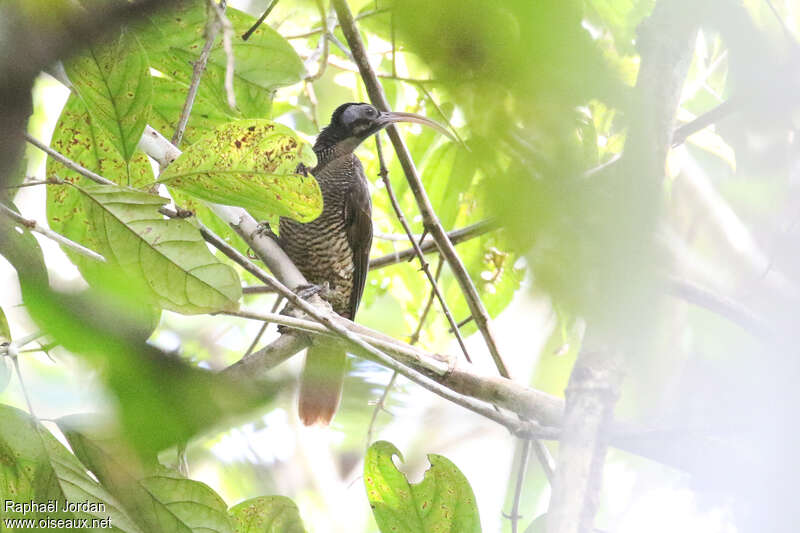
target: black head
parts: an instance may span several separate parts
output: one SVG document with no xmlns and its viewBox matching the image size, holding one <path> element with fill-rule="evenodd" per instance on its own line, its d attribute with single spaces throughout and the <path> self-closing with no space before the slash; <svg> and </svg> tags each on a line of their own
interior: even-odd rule
<svg viewBox="0 0 800 533">
<path fill-rule="evenodd" d="M 410 122 L 419 123 L 431 127 L 452 138 L 449 132 L 439 124 L 424 117 L 412 113 L 392 112 L 381 112 L 375 106 L 365 103 L 347 103 L 338 107 L 332 115 L 330 124 L 323 129 L 319 135 L 314 147 L 315 152 L 334 150 L 340 155 L 354 150 L 361 142 L 390 124 L 400 122 Z"/>
</svg>

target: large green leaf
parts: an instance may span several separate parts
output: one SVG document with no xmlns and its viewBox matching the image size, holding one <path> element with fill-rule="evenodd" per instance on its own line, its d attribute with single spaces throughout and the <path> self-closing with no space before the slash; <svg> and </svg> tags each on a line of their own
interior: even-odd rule
<svg viewBox="0 0 800 533">
<path fill-rule="evenodd" d="M 290 498 L 282 496 L 263 496 L 244 501 L 229 509 L 233 518 L 236 533 L 306 533 L 296 505 Z"/>
<path fill-rule="evenodd" d="M 303 222 L 314 220 L 322 211 L 322 196 L 315 178 L 294 173 L 299 163 L 311 168 L 316 164 L 316 158 L 310 145 L 297 136 L 292 130 L 280 124 L 261 119 L 242 119 L 221 127 L 191 146 L 164 171 L 159 182 L 207 201 L 246 208 L 255 216 L 263 220 L 275 215 L 290 217 Z"/>
<path fill-rule="evenodd" d="M 123 159 L 104 130 L 95 126 L 82 100 L 73 93 L 68 100 L 56 126 L 51 143 L 53 148 L 72 160 L 117 183 L 140 188 L 153 183 L 152 167 L 144 154 L 139 152 L 129 163 Z M 88 205 L 84 196 L 76 188 L 52 185 L 47 187 L 47 215 L 50 228 L 63 235 L 92 249 L 100 236 L 93 235 L 87 230 Z M 48 157 L 46 170 L 48 178 L 59 178 L 71 183 L 87 185 L 93 182 Z M 90 284 L 97 276 L 102 264 L 63 248 Z"/>
<path fill-rule="evenodd" d="M 4 509 L 0 507 L 0 518 L 47 519 L 82 520 L 109 520 L 111 531 L 130 533 L 142 532 L 121 508 L 119 503 L 99 484 L 88 475 L 84 466 L 48 431 L 37 421 L 22 411 L 6 405 L 0 405 L 0 494 L 18 503 L 31 502 L 46 503 L 50 500 L 57 500 L 57 510 L 52 511 L 4 514 Z M 74 503 L 88 502 L 94 504 L 70 513 L 64 509 L 63 501 Z"/>
<path fill-rule="evenodd" d="M 186 478 L 176 472 L 155 464 L 145 465 L 132 458 L 125 449 L 113 440 L 97 440 L 86 435 L 81 428 L 77 428 L 71 416 L 57 420 L 59 425 L 76 454 L 98 479 L 121 503 L 143 530 L 167 533 L 211 533 L 233 533 L 231 521 L 227 514 L 227 506 L 220 496 L 203 483 Z"/>
<path fill-rule="evenodd" d="M 124 33 L 113 40 L 91 46 L 85 51 L 65 63 L 65 68 L 72 84 L 88 108 L 96 125 L 104 131 L 126 162 L 132 159 L 149 116 L 152 91 L 148 60 L 145 52 L 134 36 Z"/>
<path fill-rule="evenodd" d="M 382 533 L 472 533 L 481 531 L 479 516 L 474 494 L 467 480 L 454 464 L 441 455 L 428 454 L 431 466 L 420 483 L 412 485 L 393 463 L 393 456 L 403 457 L 394 445 L 385 441 L 378 441 L 368 448 L 364 468 L 364 479 L 368 497 L 376 521 Z"/>
<path fill-rule="evenodd" d="M 100 253 L 148 291 L 152 301 L 161 307 L 185 314 L 205 313 L 237 308 L 241 293 L 240 282 L 234 269 L 218 260 L 208 249 L 198 230 L 185 220 L 164 218 L 157 210 L 168 201 L 159 196 L 123 187 L 100 185 L 87 185 L 83 187 L 73 186 L 85 197 L 82 203 L 84 210 L 83 233 L 78 240 Z"/>
</svg>

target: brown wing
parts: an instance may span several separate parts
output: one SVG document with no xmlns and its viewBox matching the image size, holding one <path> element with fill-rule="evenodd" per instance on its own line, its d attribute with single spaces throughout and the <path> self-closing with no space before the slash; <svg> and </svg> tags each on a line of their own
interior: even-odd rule
<svg viewBox="0 0 800 533">
<path fill-rule="evenodd" d="M 371 201 L 366 178 L 360 161 L 354 156 L 354 170 L 357 176 L 349 190 L 344 205 L 345 228 L 349 244 L 352 250 L 354 267 L 353 278 L 353 289 L 350 296 L 349 308 L 350 319 L 354 319 L 365 286 L 365 282 L 369 266 L 369 256 L 372 240 Z"/>
</svg>

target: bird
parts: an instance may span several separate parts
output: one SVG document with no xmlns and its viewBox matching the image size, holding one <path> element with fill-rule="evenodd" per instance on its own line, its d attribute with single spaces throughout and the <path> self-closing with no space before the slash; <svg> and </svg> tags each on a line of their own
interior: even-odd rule
<svg viewBox="0 0 800 533">
<path fill-rule="evenodd" d="M 313 147 L 318 163 L 309 171 L 319 184 L 323 200 L 322 213 L 312 221 L 304 223 L 285 217 L 280 217 L 278 242 L 309 283 L 311 288 L 330 304 L 334 312 L 348 319 L 354 320 L 365 286 L 373 234 L 371 201 L 367 179 L 362 164 L 353 151 L 365 140 L 391 124 L 399 122 L 412 122 L 425 125 L 453 138 L 443 126 L 420 115 L 401 112 L 382 112 L 372 104 L 362 103 L 343 103 L 333 113 L 329 124 L 320 131 Z M 342 347 L 330 343 L 310 345 L 300 379 L 298 406 L 299 417 L 305 425 L 329 425 L 339 405 L 346 368 L 346 353 Z"/>
</svg>

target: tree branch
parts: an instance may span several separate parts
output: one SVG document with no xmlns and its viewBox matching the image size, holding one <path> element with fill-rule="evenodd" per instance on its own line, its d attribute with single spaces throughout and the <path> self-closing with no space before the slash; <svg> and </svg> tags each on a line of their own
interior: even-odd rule
<svg viewBox="0 0 800 533">
<path fill-rule="evenodd" d="M 79 254 L 94 260 L 106 263 L 106 259 L 100 254 L 75 242 L 52 230 L 39 224 L 34 220 L 28 219 L 4 205 L 0 203 L 0 213 L 23 226 L 30 231 L 39 233 L 66 247 Z"/>
<path fill-rule="evenodd" d="M 498 228 L 497 220 L 491 219 L 487 219 L 465 227 L 452 231 L 447 234 L 452 244 L 459 244 L 490 232 Z M 382 268 L 406 261 L 414 257 L 416 253 L 415 248 L 410 248 L 392 253 L 370 260 L 369 266 L 370 270 Z M 425 238 L 419 246 L 423 253 L 430 253 L 438 250 L 436 242 L 433 238 Z"/>
<path fill-rule="evenodd" d="M 220 25 L 216 13 L 212 12 L 213 7 L 209 6 L 209 15 L 205 30 L 206 32 L 206 40 L 203 48 L 197 60 L 193 62 L 193 70 L 192 77 L 182 111 L 174 133 L 172 137 L 171 142 L 175 147 L 179 147 L 192 110 L 193 105 L 202 76 L 206 68 L 212 47 L 220 28 Z"/>
<path fill-rule="evenodd" d="M 459 283 L 469 308 L 484 339 L 491 355 L 500 374 L 505 377 L 509 376 L 507 368 L 499 352 L 490 324 L 489 316 L 466 269 L 433 210 L 408 149 L 395 127 L 391 125 L 386 129 L 421 212 L 425 229 L 431 234 Z M 372 103 L 383 111 L 390 111 L 389 106 L 377 76 L 369 63 L 363 43 L 354 22 L 353 17 L 345 0 L 332 0 L 342 29 L 358 66 Z"/>
</svg>

